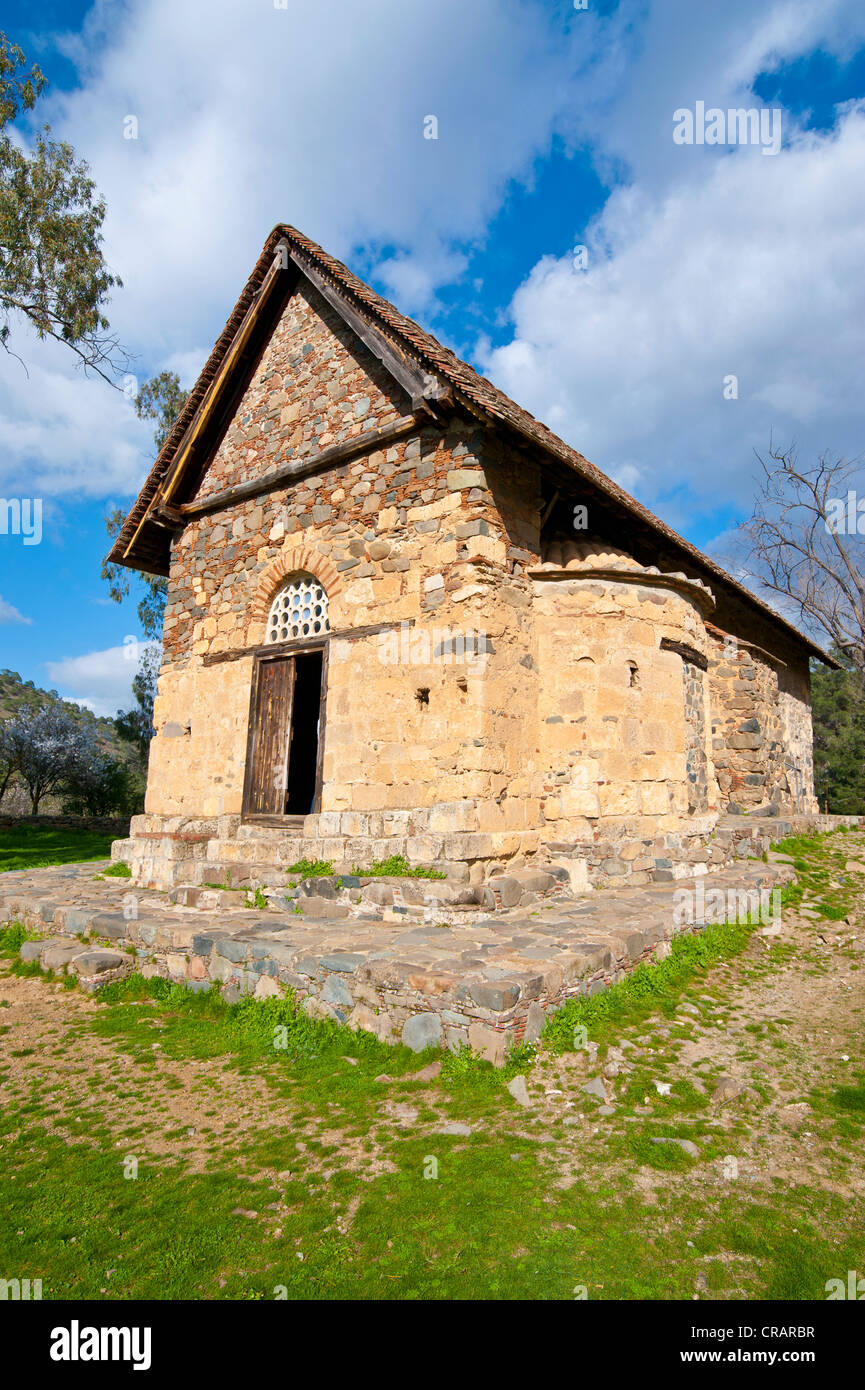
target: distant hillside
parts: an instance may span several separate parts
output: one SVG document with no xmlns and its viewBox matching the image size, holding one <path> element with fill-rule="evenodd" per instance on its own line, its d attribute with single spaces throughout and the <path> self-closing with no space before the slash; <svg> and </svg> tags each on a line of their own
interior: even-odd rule
<svg viewBox="0 0 865 1390">
<path fill-rule="evenodd" d="M 92 728 L 102 742 L 118 756 L 128 757 L 130 745 L 118 737 L 112 719 L 96 716 L 90 711 L 82 708 L 73 701 L 63 700 L 57 691 L 47 691 L 35 686 L 32 681 L 23 681 L 19 674 L 8 669 L 0 670 L 0 719 L 13 717 L 21 711 L 60 702 L 83 726 Z"/>
<path fill-rule="evenodd" d="M 20 712 L 37 709 L 42 706 L 59 703 L 84 727 L 91 728 L 105 751 L 114 757 L 134 766 L 138 766 L 139 760 L 135 747 L 119 737 L 110 718 L 100 717 L 70 701 L 62 699 L 57 691 L 48 691 L 35 686 L 32 681 L 24 681 L 17 672 L 4 668 L 0 673 L 0 719 L 12 718 Z M 2 808 L 3 812 L 17 815 L 29 813 L 29 801 L 22 786 L 12 785 L 7 789 Z M 59 810 L 61 798 L 48 796 L 42 809 L 46 814 Z"/>
</svg>

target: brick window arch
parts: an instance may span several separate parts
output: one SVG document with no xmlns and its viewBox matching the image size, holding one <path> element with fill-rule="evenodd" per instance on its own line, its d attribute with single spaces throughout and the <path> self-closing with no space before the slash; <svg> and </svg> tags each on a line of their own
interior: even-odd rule
<svg viewBox="0 0 865 1390">
<path fill-rule="evenodd" d="M 265 632 L 265 643 L 270 644 L 315 637 L 328 633 L 330 629 L 327 592 L 321 582 L 307 571 L 291 574 L 276 591 L 271 604 Z"/>
</svg>

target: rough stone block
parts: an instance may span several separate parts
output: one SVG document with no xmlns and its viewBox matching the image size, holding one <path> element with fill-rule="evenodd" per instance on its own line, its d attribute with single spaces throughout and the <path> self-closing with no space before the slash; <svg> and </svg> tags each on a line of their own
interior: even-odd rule
<svg viewBox="0 0 865 1390">
<path fill-rule="evenodd" d="M 354 1030 L 361 1030 L 371 1033 L 383 1041 L 390 1041 L 393 1033 L 393 1022 L 390 1014 L 385 1011 L 376 1012 L 373 1008 L 366 1004 L 358 1003 L 347 1018 L 347 1025 Z"/>
<path fill-rule="evenodd" d="M 129 919 L 125 918 L 122 913 L 97 913 L 90 918 L 90 934 L 117 940 L 126 938 Z"/>
<path fill-rule="evenodd" d="M 507 1033 L 492 1028 L 482 1023 L 474 1022 L 468 1028 L 468 1042 L 471 1047 L 484 1058 L 497 1066 L 503 1066 L 511 1046 L 511 1035 Z"/>
<path fill-rule="evenodd" d="M 441 1046 L 442 1040 L 442 1022 L 440 1014 L 428 1013 L 414 1014 L 405 1023 L 402 1030 L 402 1042 L 414 1051 L 418 1053 L 431 1046 Z"/>
<path fill-rule="evenodd" d="M 539 1002 L 533 1000 L 529 1007 L 524 1035 L 524 1042 L 533 1043 L 538 1041 L 542 1033 L 545 1021 L 545 1016 L 543 1008 Z"/>
<path fill-rule="evenodd" d="M 520 986 L 513 981 L 501 980 L 493 983 L 487 982 L 470 984 L 470 994 L 473 1002 L 481 1008 L 487 1008 L 497 1012 L 506 1012 L 515 1006 L 520 996 Z"/>
<path fill-rule="evenodd" d="M 69 944 L 48 946 L 41 955 L 41 961 L 43 968 L 50 970 L 64 969 L 73 959 L 77 955 L 81 954 L 83 949 L 80 942 Z"/>
<path fill-rule="evenodd" d="M 320 996 L 325 1002 L 338 1006 L 345 1006 L 352 1009 L 355 1002 L 350 991 L 344 981 L 337 975 L 331 975 L 326 980 Z"/>
<path fill-rule="evenodd" d="M 109 950 L 89 949 L 78 953 L 71 962 L 71 969 L 80 976 L 90 977 L 116 971 L 131 965 L 131 957 Z"/>
<path fill-rule="evenodd" d="M 19 952 L 19 956 L 22 961 L 27 962 L 38 961 L 47 944 L 44 940 L 34 940 L 30 941 L 25 941 L 21 946 Z"/>
</svg>

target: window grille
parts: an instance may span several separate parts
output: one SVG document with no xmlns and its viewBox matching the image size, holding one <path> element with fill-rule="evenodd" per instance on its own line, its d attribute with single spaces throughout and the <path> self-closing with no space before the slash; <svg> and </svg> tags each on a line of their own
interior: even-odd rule
<svg viewBox="0 0 865 1390">
<path fill-rule="evenodd" d="M 325 591 L 321 584 L 309 575 L 292 576 L 276 593 L 270 611 L 266 635 L 267 644 L 314 637 L 329 632 L 328 599 Z"/>
</svg>

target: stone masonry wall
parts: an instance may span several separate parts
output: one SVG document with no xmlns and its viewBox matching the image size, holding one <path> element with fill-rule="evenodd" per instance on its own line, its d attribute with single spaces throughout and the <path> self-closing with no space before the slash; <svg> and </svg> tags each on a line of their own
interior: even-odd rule
<svg viewBox="0 0 865 1390">
<path fill-rule="evenodd" d="M 190 521 L 173 546 L 145 817 L 133 822 L 135 882 L 179 882 L 186 857 L 215 863 L 291 861 L 309 850 L 342 864 L 404 852 L 411 861 L 470 867 L 475 881 L 510 865 L 563 857 L 601 884 L 627 876 L 634 884 L 715 861 L 707 840 L 718 810 L 716 765 L 725 803 L 736 793 L 750 806 L 776 795 L 807 803 L 812 781 L 806 676 L 793 655 L 780 681 L 772 665 L 743 650 L 729 662 L 707 638 L 698 600 L 650 580 L 618 584 L 584 578 L 539 582 L 541 489 L 539 468 L 470 415 L 455 415 L 309 477 Z M 316 291 L 305 285 L 292 296 L 198 492 L 205 497 L 407 415 L 409 399 Z M 296 571 L 313 573 L 328 593 L 330 628 L 322 809 L 305 820 L 303 838 L 240 824 L 254 649 L 264 644 L 268 606 L 281 581 Z M 710 657 L 710 678 L 676 651 L 659 649 L 663 637 Z"/>
<path fill-rule="evenodd" d="M 772 659 L 750 646 L 712 635 L 709 672 L 712 706 L 712 747 L 723 807 L 732 804 L 747 811 L 772 804 L 784 811 L 814 812 L 818 809 L 813 790 L 813 766 L 809 676 L 806 659 L 790 650 L 785 652 L 786 661 Z"/>
<path fill-rule="evenodd" d="M 707 686 L 703 670 L 698 666 L 683 659 L 682 669 L 685 719 L 686 725 L 686 787 L 689 813 L 704 813 L 709 807 L 709 759 L 707 747 Z"/>
<path fill-rule="evenodd" d="M 416 839 L 415 858 L 505 861 L 537 848 L 536 813 L 525 777 L 525 748 L 531 741 L 537 673 L 531 666 L 531 589 L 524 568 L 537 554 L 539 486 L 473 418 L 455 418 L 325 472 L 191 522 L 174 545 L 147 803 L 148 817 L 232 818 L 241 812 L 253 648 L 263 643 L 266 609 L 281 579 L 296 569 L 315 573 L 328 591 L 331 627 L 323 801 L 314 829 L 323 836 L 376 840 L 396 835 Z M 291 300 L 199 495 L 258 476 L 263 470 L 386 422 L 409 410 L 409 403 L 312 290 Z"/>
<path fill-rule="evenodd" d="M 587 858 L 594 881 L 628 880 L 637 884 L 690 859 L 691 849 L 707 863 L 710 857 L 701 839 L 714 825 L 715 777 L 704 739 L 702 767 L 693 763 L 695 729 L 706 722 L 705 693 L 701 715 L 696 710 L 702 686 L 687 680 L 689 708 L 686 712 L 682 655 L 659 647 L 663 637 L 705 652 L 706 635 L 699 609 L 688 596 L 646 583 L 626 583 L 592 577 L 590 570 L 580 577 L 535 581 L 535 612 L 541 680 L 537 732 L 542 768 L 539 791 L 542 838 L 550 853 L 560 857 L 567 853 Z M 702 815 L 689 797 L 688 787 L 701 787 Z M 694 784 L 688 780 L 692 764 L 698 768 Z"/>
<path fill-rule="evenodd" d="M 810 690 L 810 673 L 807 663 L 800 659 L 799 664 L 792 663 L 779 674 L 779 701 L 784 752 L 784 778 L 787 794 L 784 804 L 801 813 L 815 813 L 820 810 L 814 784 L 813 733 Z"/>
</svg>

